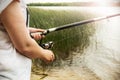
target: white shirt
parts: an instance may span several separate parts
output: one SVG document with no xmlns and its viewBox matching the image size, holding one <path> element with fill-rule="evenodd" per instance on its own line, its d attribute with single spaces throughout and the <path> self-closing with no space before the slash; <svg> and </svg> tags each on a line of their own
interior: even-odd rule
<svg viewBox="0 0 120 80">
<path fill-rule="evenodd" d="M 31 60 L 28 58 L 22 55 L 18 52 L 17 52 L 10 39 L 8 35 L 8 34 L 4 28 L 4 26 L 0 24 L 0 80 L 30 80 L 31 66 Z M 0 13 L 13 1 L 11 0 L 0 0 Z M 23 11 L 23 13 L 26 19 L 26 6 L 24 2 L 22 1 L 24 0 L 20 0 L 21 8 Z"/>
</svg>

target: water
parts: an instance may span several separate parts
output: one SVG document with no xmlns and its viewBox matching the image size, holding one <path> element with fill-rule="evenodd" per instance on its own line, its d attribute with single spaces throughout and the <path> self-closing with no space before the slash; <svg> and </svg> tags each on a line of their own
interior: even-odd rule
<svg viewBox="0 0 120 80">
<path fill-rule="evenodd" d="M 65 65 L 61 67 L 55 67 L 45 70 L 44 73 L 43 73 L 39 71 L 37 72 L 39 75 L 32 74 L 32 76 L 31 80 L 38 80 L 42 79 L 43 80 L 119 80 L 120 78 L 120 16 L 112 18 L 109 19 L 94 23 L 96 26 L 96 31 L 93 36 L 91 36 L 89 37 L 90 41 L 90 45 L 86 48 L 85 48 L 83 53 L 81 54 L 79 54 L 76 52 L 73 53 L 72 57 L 68 58 L 68 60 L 62 62 L 61 64 Z M 120 7 L 38 7 L 40 8 L 50 10 L 48 9 L 61 10 L 79 10 L 84 12 L 84 13 L 88 12 L 97 15 L 99 18 L 99 16 L 103 16 L 116 13 L 120 13 Z M 67 64 L 67 61 L 71 60 L 71 64 Z M 44 75 L 41 75 L 42 74 Z"/>
</svg>

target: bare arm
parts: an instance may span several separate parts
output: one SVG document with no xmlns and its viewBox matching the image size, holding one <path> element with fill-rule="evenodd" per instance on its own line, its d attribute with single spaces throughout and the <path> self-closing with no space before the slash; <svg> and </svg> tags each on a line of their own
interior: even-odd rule
<svg viewBox="0 0 120 80">
<path fill-rule="evenodd" d="M 36 43 L 36 41 L 31 38 L 26 27 L 26 25 L 24 17 L 22 13 L 20 5 L 18 1 L 13 1 L 0 15 L 1 20 L 7 31 L 13 44 L 15 47 L 21 54 L 26 56 L 30 58 L 40 58 L 44 60 L 45 61 L 52 61 L 54 59 L 54 55 L 53 55 L 52 51 L 43 49 Z"/>
</svg>

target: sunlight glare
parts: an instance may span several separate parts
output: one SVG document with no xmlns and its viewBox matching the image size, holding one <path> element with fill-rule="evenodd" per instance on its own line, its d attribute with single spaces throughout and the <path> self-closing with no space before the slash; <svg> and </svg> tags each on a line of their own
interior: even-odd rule
<svg viewBox="0 0 120 80">
<path fill-rule="evenodd" d="M 92 0 L 90 1 L 97 3 L 94 5 L 106 7 L 111 5 L 111 3 L 115 0 Z"/>
</svg>

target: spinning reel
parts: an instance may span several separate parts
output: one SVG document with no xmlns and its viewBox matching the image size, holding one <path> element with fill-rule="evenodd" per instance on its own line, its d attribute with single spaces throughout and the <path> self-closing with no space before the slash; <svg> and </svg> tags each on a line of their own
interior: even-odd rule
<svg viewBox="0 0 120 80">
<path fill-rule="evenodd" d="M 48 41 L 50 42 L 38 44 L 43 48 L 46 49 L 49 49 L 53 47 L 53 41 Z"/>
</svg>

